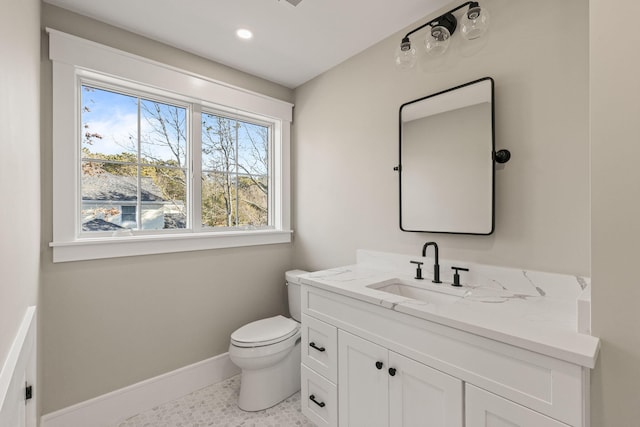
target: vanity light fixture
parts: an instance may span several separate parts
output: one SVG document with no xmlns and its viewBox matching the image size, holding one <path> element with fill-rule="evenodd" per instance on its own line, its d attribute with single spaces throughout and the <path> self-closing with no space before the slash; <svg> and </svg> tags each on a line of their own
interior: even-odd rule
<svg viewBox="0 0 640 427">
<path fill-rule="evenodd" d="M 465 7 L 469 7 L 462 16 L 460 31 L 463 37 L 467 40 L 473 40 L 478 38 L 485 34 L 489 24 L 489 14 L 486 7 L 481 7 L 478 2 L 469 1 L 460 5 L 440 16 L 416 28 L 405 35 L 396 51 L 395 60 L 396 66 L 401 69 L 410 69 L 414 67 L 417 61 L 417 55 L 415 47 L 412 46 L 410 36 L 420 30 L 426 27 L 431 27 L 425 39 L 425 49 L 427 53 L 432 56 L 438 56 L 444 54 L 447 50 L 449 46 L 451 37 L 455 32 L 458 26 L 458 22 L 453 13 Z"/>
</svg>

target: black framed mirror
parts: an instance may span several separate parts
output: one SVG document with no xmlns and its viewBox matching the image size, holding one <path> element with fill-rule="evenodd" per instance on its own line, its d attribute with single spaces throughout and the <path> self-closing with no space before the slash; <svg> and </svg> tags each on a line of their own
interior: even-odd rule
<svg viewBox="0 0 640 427">
<path fill-rule="evenodd" d="M 398 168 L 400 191 L 400 227 L 402 231 L 489 235 L 494 231 L 494 163 L 495 159 L 494 124 L 494 81 L 489 76 L 403 104 L 399 111 L 399 163 Z"/>
</svg>

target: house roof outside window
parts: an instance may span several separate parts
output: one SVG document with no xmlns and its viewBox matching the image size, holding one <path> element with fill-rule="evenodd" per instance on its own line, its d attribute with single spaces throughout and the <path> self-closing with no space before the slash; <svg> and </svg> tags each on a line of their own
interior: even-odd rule
<svg viewBox="0 0 640 427">
<path fill-rule="evenodd" d="M 137 177 L 133 176 L 128 176 L 116 175 L 106 172 L 91 174 L 83 174 L 82 179 L 82 200 L 119 201 L 137 201 Z M 148 202 L 152 201 L 163 202 L 167 200 L 163 198 L 160 188 L 153 181 L 152 177 L 141 177 L 141 202 Z"/>
<path fill-rule="evenodd" d="M 123 219 L 120 211 L 123 206 L 135 206 L 137 202 L 137 177 L 131 176 L 116 175 L 105 171 L 82 175 L 82 195 L 83 209 L 89 209 L 82 223 L 82 231 L 88 232 L 95 231 L 116 231 L 129 228 L 120 223 Z M 141 177 L 140 182 L 141 187 L 140 198 L 141 203 L 152 208 L 143 211 L 142 227 L 146 229 L 151 228 L 163 228 L 167 229 L 186 228 L 186 218 L 184 213 L 174 211 L 170 206 L 174 206 L 175 202 L 164 198 L 161 189 L 156 185 L 151 177 Z M 108 213 L 95 211 L 96 207 L 103 207 Z M 150 212 L 156 212 L 155 216 L 147 217 Z M 112 212 L 109 206 L 118 207 Z"/>
</svg>

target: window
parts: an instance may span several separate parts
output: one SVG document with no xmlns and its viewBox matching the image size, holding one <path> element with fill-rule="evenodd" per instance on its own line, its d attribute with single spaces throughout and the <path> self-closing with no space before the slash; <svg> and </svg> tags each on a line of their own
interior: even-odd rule
<svg viewBox="0 0 640 427">
<path fill-rule="evenodd" d="M 124 205 L 126 206 L 121 206 L 121 222 L 122 226 L 129 228 L 137 228 L 136 206 L 128 206 Z"/>
<path fill-rule="evenodd" d="M 157 230 L 186 228 L 188 215 L 187 188 L 189 173 L 187 166 L 187 108 L 182 106 L 102 88 L 95 84 L 91 85 L 80 83 L 81 100 L 80 105 L 80 167 L 81 183 L 80 226 L 82 231 L 92 233 L 125 229 L 134 230 Z"/>
<path fill-rule="evenodd" d="M 289 130 L 291 118 L 291 104 L 228 86 L 132 55 L 48 29 L 50 40 L 50 55 L 53 62 L 54 114 L 53 148 L 54 154 L 54 262 L 122 256 L 289 242 Z"/>
<path fill-rule="evenodd" d="M 205 227 L 263 227 L 269 225 L 269 156 L 270 126 L 262 124 L 253 123 L 212 113 L 202 113 L 202 222 Z"/>
</svg>

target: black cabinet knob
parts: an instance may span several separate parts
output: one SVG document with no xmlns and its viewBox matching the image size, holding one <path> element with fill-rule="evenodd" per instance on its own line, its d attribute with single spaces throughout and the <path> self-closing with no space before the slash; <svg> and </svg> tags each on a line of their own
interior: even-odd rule
<svg viewBox="0 0 640 427">
<path fill-rule="evenodd" d="M 389 368 L 388 371 L 390 376 L 395 376 L 396 374 L 396 369 L 394 368 Z"/>
<path fill-rule="evenodd" d="M 375 364 L 376 368 L 380 370 L 381 368 L 382 370 L 383 364 L 383 363 L 379 361 L 378 360 Z"/>
</svg>

